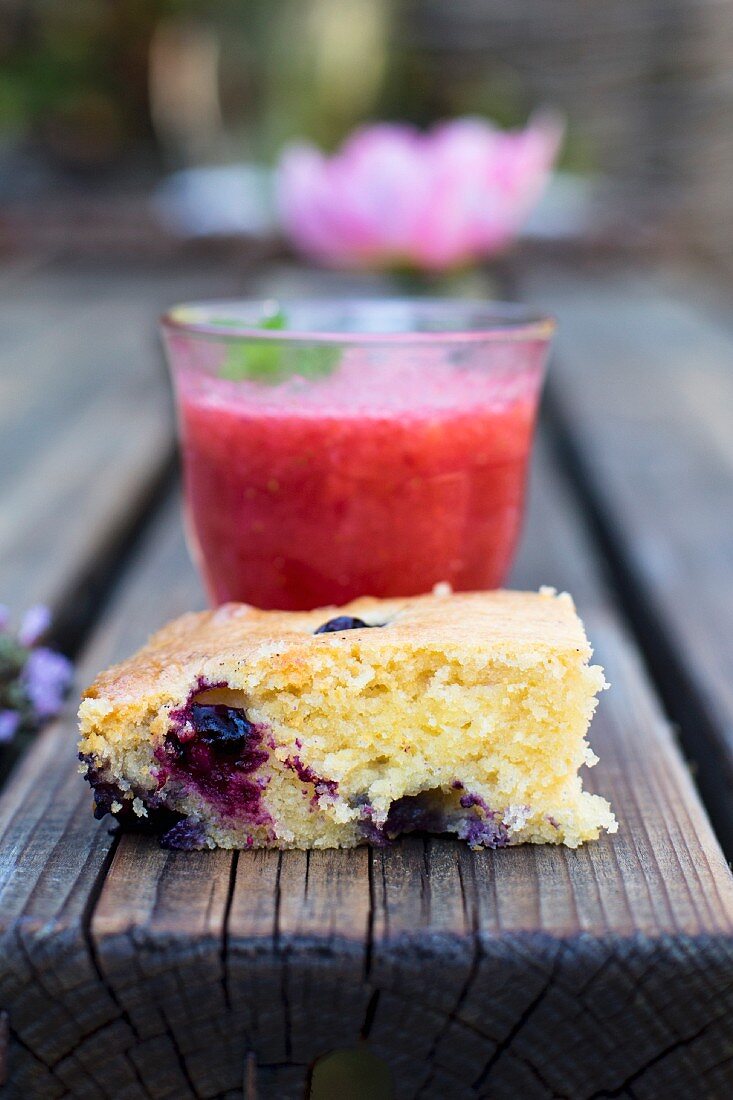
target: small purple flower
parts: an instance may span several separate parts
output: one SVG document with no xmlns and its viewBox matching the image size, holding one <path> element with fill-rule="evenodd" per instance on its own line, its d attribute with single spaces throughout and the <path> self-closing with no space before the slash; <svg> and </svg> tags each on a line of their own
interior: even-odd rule
<svg viewBox="0 0 733 1100">
<path fill-rule="evenodd" d="M 20 724 L 20 716 L 17 712 L 9 710 L 0 711 L 0 744 L 5 744 L 11 742 Z"/>
<path fill-rule="evenodd" d="M 18 634 L 18 640 L 24 647 L 33 647 L 49 629 L 51 622 L 51 615 L 49 609 L 43 605 L 35 605 L 28 609 L 23 616 Z"/>
<path fill-rule="evenodd" d="M 59 713 L 67 690 L 71 682 L 73 667 L 69 661 L 62 655 L 44 647 L 39 647 L 30 653 L 22 673 L 22 682 L 38 719 L 42 720 L 53 717 Z"/>
<path fill-rule="evenodd" d="M 0 603 L 0 632 L 6 632 L 10 621 L 10 612 L 8 606 Z"/>
</svg>

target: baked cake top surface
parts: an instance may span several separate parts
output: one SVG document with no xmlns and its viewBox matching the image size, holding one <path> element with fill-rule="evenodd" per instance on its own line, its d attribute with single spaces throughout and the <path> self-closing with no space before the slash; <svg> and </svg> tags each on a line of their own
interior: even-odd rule
<svg viewBox="0 0 733 1100">
<path fill-rule="evenodd" d="M 186 614 L 160 629 L 136 655 L 102 673 L 85 694 L 87 698 L 127 699 L 160 687 L 162 682 L 194 682 L 215 659 L 224 670 L 229 665 L 240 666 L 259 658 L 306 659 L 322 647 L 348 648 L 351 652 L 356 643 L 366 658 L 424 647 L 443 649 L 450 653 L 471 652 L 511 655 L 574 651 L 585 660 L 592 653 L 571 597 L 543 588 L 539 593 L 498 590 L 489 592 L 440 594 L 394 599 L 361 598 L 341 607 L 326 607 L 307 612 L 262 611 L 248 605 L 231 603 L 214 610 Z M 317 633 L 318 628 L 341 617 L 361 620 L 368 626 L 382 629 L 348 629 Z"/>
</svg>

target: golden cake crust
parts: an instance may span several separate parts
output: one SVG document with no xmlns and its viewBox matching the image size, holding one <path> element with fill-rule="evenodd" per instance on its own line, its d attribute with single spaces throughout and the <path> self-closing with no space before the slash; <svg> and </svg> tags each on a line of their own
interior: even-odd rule
<svg viewBox="0 0 733 1100">
<path fill-rule="evenodd" d="M 263 656 L 281 668 L 294 663 L 317 647 L 334 647 L 352 650 L 356 643 L 363 654 L 401 652 L 438 644 L 448 653 L 465 649 L 466 637 L 487 653 L 506 652 L 538 655 L 545 649 L 554 653 L 575 651 L 585 660 L 592 652 L 570 595 L 547 588 L 538 593 L 502 590 L 393 599 L 361 598 L 345 605 L 325 607 L 306 612 L 264 612 L 246 604 L 228 603 L 214 610 L 185 614 L 162 628 L 133 657 L 102 672 L 84 694 L 84 699 L 135 700 L 151 691 L 158 695 L 162 685 L 193 681 L 216 659 L 226 670 Z M 319 625 L 340 615 L 360 618 L 370 625 L 384 625 L 383 629 L 314 634 Z"/>
</svg>

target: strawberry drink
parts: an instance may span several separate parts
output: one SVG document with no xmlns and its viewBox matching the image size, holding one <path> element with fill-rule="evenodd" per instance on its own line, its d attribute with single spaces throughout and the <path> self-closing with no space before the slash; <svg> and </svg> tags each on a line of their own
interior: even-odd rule
<svg viewBox="0 0 733 1100">
<path fill-rule="evenodd" d="M 326 303 L 292 305 L 276 311 L 244 304 L 178 308 L 165 320 L 165 334 L 177 392 L 188 528 L 192 549 L 213 602 L 244 601 L 263 608 L 306 609 L 369 594 L 382 597 L 420 594 L 445 581 L 458 591 L 499 587 L 510 568 L 520 529 L 527 467 L 551 323 L 511 309 L 499 316 L 493 306 L 428 302 L 332 304 L 331 333 L 303 331 L 305 316 L 329 313 Z M 289 332 L 291 314 L 297 314 L 298 335 Z M 339 311 L 344 311 L 349 327 L 337 328 Z"/>
</svg>

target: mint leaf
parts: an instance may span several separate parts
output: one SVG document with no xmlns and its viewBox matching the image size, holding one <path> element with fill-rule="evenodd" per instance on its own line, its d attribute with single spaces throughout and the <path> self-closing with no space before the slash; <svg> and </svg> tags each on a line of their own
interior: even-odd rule
<svg viewBox="0 0 733 1100">
<path fill-rule="evenodd" d="M 254 327 L 265 330 L 283 330 L 286 326 L 286 321 L 285 316 L 282 310 L 278 310 L 275 314 L 261 321 L 254 324 L 247 324 L 246 327 Z M 242 318 L 213 318 L 208 321 L 210 325 L 222 327 L 230 327 L 241 328 L 244 324 Z"/>
<path fill-rule="evenodd" d="M 230 346 L 220 370 L 220 377 L 230 380 L 250 379 L 275 384 L 293 376 L 312 378 L 326 376 L 334 370 L 340 358 L 339 346 L 322 345 L 304 346 L 295 344 L 262 342 L 258 343 L 241 341 Z M 256 326 L 264 330 L 283 330 L 286 326 L 286 319 L 281 310 Z M 209 323 L 225 326 L 237 323 L 226 319 L 216 319 Z"/>
<path fill-rule="evenodd" d="M 338 346 L 328 345 L 296 347 L 291 349 L 293 361 L 293 366 L 289 373 L 298 375 L 307 378 L 314 378 L 326 376 L 333 372 L 340 359 L 341 350 Z"/>
<path fill-rule="evenodd" d="M 234 344 L 228 349 L 226 357 L 220 369 L 220 376 L 225 379 L 237 381 L 249 378 L 259 380 L 269 380 L 278 375 L 280 358 L 280 350 L 276 345 L 264 344 Z"/>
</svg>

